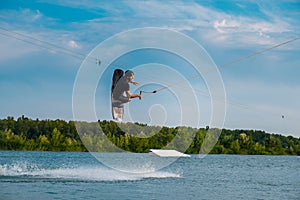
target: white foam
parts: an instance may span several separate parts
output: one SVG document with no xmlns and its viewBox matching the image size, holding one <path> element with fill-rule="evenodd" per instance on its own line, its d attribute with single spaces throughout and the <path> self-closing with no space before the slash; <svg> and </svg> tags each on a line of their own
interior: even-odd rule
<svg viewBox="0 0 300 200">
<path fill-rule="evenodd" d="M 150 173 L 126 173 L 107 168 L 96 166 L 90 166 L 68 167 L 62 167 L 51 169 L 39 167 L 37 165 L 24 162 L 22 163 L 6 164 L 0 165 L 0 176 L 12 176 L 14 177 L 25 176 L 28 178 L 36 178 L 53 179 L 84 181 L 132 181 L 139 180 L 147 178 L 179 178 L 181 174 L 175 173 L 162 171 L 158 171 Z"/>
</svg>

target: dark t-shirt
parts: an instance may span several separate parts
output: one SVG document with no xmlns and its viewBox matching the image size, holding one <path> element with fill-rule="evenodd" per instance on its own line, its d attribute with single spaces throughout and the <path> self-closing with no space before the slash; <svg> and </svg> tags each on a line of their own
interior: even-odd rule
<svg viewBox="0 0 300 200">
<path fill-rule="evenodd" d="M 124 99 L 124 92 L 130 90 L 130 87 L 128 82 L 127 82 L 125 77 L 124 77 L 120 79 L 115 86 L 113 92 L 113 97 L 115 100 L 119 100 Z M 127 99 L 129 98 L 127 97 L 126 97 Z"/>
</svg>

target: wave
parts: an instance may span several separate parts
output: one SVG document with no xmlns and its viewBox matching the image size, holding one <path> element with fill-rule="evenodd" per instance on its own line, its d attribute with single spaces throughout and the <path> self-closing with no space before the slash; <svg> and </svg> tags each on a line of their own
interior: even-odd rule
<svg viewBox="0 0 300 200">
<path fill-rule="evenodd" d="M 51 168 L 47 168 L 39 167 L 38 165 L 26 162 L 18 162 L 20 163 L 6 164 L 0 165 L 0 181 L 4 179 L 11 181 L 15 180 L 22 181 L 35 181 L 39 180 L 48 181 L 53 181 L 55 178 L 55 181 L 135 181 L 144 179 L 149 178 L 179 178 L 181 177 L 180 173 L 176 173 L 164 171 L 157 171 L 150 173 L 127 173 L 108 168 L 96 166 L 85 166 L 67 167 Z"/>
</svg>

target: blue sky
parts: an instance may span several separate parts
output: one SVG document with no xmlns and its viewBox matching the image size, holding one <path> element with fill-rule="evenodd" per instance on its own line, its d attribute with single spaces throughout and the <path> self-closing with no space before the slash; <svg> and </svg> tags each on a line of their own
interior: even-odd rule
<svg viewBox="0 0 300 200">
<path fill-rule="evenodd" d="M 96 1 L 90 0 L 81 2 L 66 0 L 53 1 L 3 0 L 0 6 L 0 37 L 1 43 L 0 72 L 0 118 L 11 116 L 17 117 L 25 115 L 31 118 L 73 120 L 72 107 L 73 88 L 76 76 L 85 57 L 100 43 L 118 33 L 136 28 L 151 27 L 169 28 L 187 35 L 202 45 L 214 62 L 218 66 L 285 41 L 299 37 L 300 2 L 296 0 L 264 1 L 253 0 L 249 1 L 149 1 Z M 224 127 L 232 129 L 256 129 L 300 137 L 300 78 L 299 40 L 266 53 L 220 70 L 226 93 L 227 110 Z M 109 105 L 109 93 L 111 73 L 117 65 L 127 65 L 131 68 L 156 58 L 156 62 L 171 66 L 175 58 L 150 51 L 140 53 L 136 52 L 118 60 L 105 72 L 99 83 L 95 96 L 96 102 L 96 112 L 100 119 L 111 119 Z M 167 92 L 153 97 L 145 98 L 144 102 L 134 101 L 130 103 L 131 114 L 134 120 L 144 123 L 150 123 L 150 118 L 140 106 L 151 108 L 154 116 L 161 116 L 161 112 L 165 110 L 170 118 L 165 125 L 176 126 L 179 119 L 175 118 L 177 103 L 170 103 L 172 94 Z M 206 126 L 209 122 L 210 98 L 202 79 L 190 81 L 193 88 L 198 88 L 196 95 L 200 102 L 201 118 L 200 126 Z M 147 78 L 152 80 L 156 78 L 145 74 L 136 74 L 136 80 L 143 84 Z M 187 66 L 180 72 L 187 77 L 192 73 Z M 69 52 L 78 52 L 72 57 Z"/>
</svg>

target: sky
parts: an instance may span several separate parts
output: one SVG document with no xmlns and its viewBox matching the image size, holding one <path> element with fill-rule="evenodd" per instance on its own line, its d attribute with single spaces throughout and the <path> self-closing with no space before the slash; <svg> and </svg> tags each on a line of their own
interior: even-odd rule
<svg viewBox="0 0 300 200">
<path fill-rule="evenodd" d="M 56 119 L 73 120 L 73 99 L 75 85 L 81 69 L 85 66 L 87 58 L 95 53 L 100 44 L 116 35 L 127 31 L 149 27 L 166 29 L 185 35 L 202 46 L 203 50 L 217 67 L 238 59 L 300 36 L 300 2 L 296 0 L 263 1 L 255 0 L 245 1 L 241 0 L 199 1 L 100 1 L 42 0 L 38 1 L 24 0 L 3 0 L 0 5 L 0 55 L 0 118 L 11 116 L 17 118 L 23 115 L 33 119 Z M 220 69 L 218 73 L 224 86 L 225 96 L 217 97 L 217 101 L 226 106 L 226 113 L 221 114 L 224 119 L 218 128 L 263 130 L 269 132 L 300 137 L 300 64 L 299 53 L 300 39 L 267 52 Z M 121 55 L 109 65 L 104 65 L 106 59 L 103 54 L 96 58 L 102 62 L 99 66 L 95 60 L 94 66 L 104 71 L 98 81 L 96 90 L 93 94 L 95 114 L 99 120 L 111 120 L 110 101 L 110 91 L 113 69 L 135 69 L 135 79 L 141 86 L 131 86 L 132 93 L 140 89 L 151 90 L 177 82 L 173 80 L 186 80 L 157 94 L 147 95 L 141 101 L 133 99 L 126 107 L 125 120 L 157 125 L 176 126 L 181 125 L 194 126 L 190 121 L 195 120 L 195 110 L 191 103 L 196 104 L 197 127 L 213 126 L 213 109 L 218 110 L 218 106 L 212 106 L 212 92 L 204 77 L 187 81 L 196 71 L 192 66 L 183 59 L 169 52 L 145 49 L 131 52 L 125 55 Z M 85 110 L 84 106 L 79 109 Z"/>
</svg>

